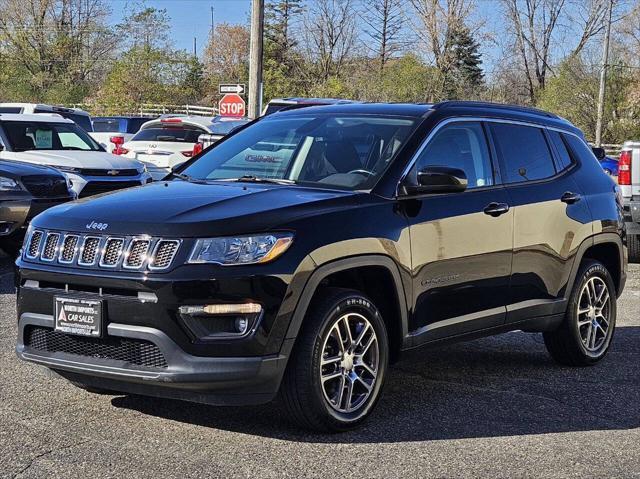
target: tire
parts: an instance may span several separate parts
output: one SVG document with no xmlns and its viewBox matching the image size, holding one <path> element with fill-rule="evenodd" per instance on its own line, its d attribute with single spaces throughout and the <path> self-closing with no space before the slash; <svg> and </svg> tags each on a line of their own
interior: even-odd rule
<svg viewBox="0 0 640 479">
<path fill-rule="evenodd" d="M 0 249 L 13 259 L 18 258 L 22 245 L 22 237 L 18 236 L 11 235 L 0 239 Z"/>
<path fill-rule="evenodd" d="M 588 366 L 593 365 L 603 359 L 609 350 L 615 329 L 617 308 L 615 288 L 610 273 L 602 263 L 594 260 L 585 260 L 578 271 L 563 323 L 557 330 L 543 333 L 545 345 L 551 356 L 560 364 L 570 366 Z"/>
<path fill-rule="evenodd" d="M 628 257 L 630 262 L 636 263 L 640 263 L 640 235 L 628 235 L 627 237 L 628 253 Z"/>
<path fill-rule="evenodd" d="M 367 297 L 355 290 L 327 288 L 320 292 L 310 306 L 298 336 L 281 385 L 280 396 L 290 418 L 301 427 L 320 432 L 343 432 L 357 427 L 370 415 L 380 397 L 388 366 L 389 350 L 385 325 L 377 308 Z M 349 325 L 352 341 L 347 333 L 345 324 Z M 326 360 L 335 357 L 335 361 Z M 325 358 L 325 365 L 320 363 Z"/>
</svg>

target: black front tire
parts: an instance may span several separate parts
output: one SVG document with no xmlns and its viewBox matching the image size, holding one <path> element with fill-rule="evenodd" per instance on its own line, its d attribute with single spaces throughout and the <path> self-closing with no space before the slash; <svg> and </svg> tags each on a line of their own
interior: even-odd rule
<svg viewBox="0 0 640 479">
<path fill-rule="evenodd" d="M 603 264 L 595 260 L 585 260 L 581 265 L 574 283 L 564 320 L 557 330 L 543 333 L 544 341 L 547 349 L 554 360 L 563 365 L 572 366 L 590 366 L 595 364 L 605 357 L 610 347 L 615 328 L 617 310 L 615 286 L 608 270 Z M 606 334 L 602 333 L 598 341 L 602 343 L 597 347 L 590 349 L 585 344 L 583 336 L 595 326 L 588 325 L 579 326 L 585 322 L 589 313 L 578 314 L 578 310 L 586 309 L 584 304 L 581 305 L 581 295 L 585 287 L 594 277 L 600 285 L 605 284 L 609 299 L 607 314 L 608 322 Z"/>
<path fill-rule="evenodd" d="M 320 432 L 343 432 L 357 427 L 370 415 L 380 397 L 388 366 L 389 351 L 386 328 L 379 311 L 369 299 L 358 291 L 347 289 L 327 288 L 318 292 L 307 313 L 288 364 L 280 391 L 281 399 L 291 419 L 301 427 Z M 368 395 L 354 411 L 346 412 L 337 410 L 335 403 L 332 407 L 321 377 L 325 372 L 322 365 L 323 358 L 327 359 L 326 349 L 329 341 L 335 341 L 335 326 L 345 314 L 352 314 L 356 317 L 364 317 L 376 335 L 377 374 L 372 381 Z M 356 372 L 357 365 L 351 358 L 345 363 L 335 364 L 335 374 L 345 371 Z M 358 348 L 354 346 L 350 353 L 345 347 L 342 357 L 356 352 Z M 336 357 L 341 356 L 336 345 Z M 356 323 L 354 333 L 358 332 Z M 347 338 L 343 344 L 349 343 Z"/>
</svg>

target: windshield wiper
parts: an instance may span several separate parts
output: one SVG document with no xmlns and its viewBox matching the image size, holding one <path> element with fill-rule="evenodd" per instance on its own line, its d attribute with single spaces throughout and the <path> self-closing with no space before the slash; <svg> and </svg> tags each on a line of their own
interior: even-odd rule
<svg viewBox="0 0 640 479">
<path fill-rule="evenodd" d="M 206 184 L 206 181 L 200 179 L 196 179 L 189 176 L 185 174 L 175 172 L 171 172 L 171 176 L 181 179 L 188 182 L 202 184 Z"/>
<path fill-rule="evenodd" d="M 232 178 L 224 180 L 218 180 L 221 181 L 248 182 L 251 183 L 261 183 L 284 184 L 295 184 L 295 181 L 287 179 L 283 179 L 269 178 L 259 177 L 252 175 L 244 175 L 237 178 Z"/>
</svg>

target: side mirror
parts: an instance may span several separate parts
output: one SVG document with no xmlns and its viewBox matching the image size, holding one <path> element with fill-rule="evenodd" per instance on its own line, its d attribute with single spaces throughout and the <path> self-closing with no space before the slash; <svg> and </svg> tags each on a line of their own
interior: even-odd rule
<svg viewBox="0 0 640 479">
<path fill-rule="evenodd" d="M 606 152 L 604 148 L 597 147 L 593 147 L 592 150 L 594 154 L 598 160 L 604 160 L 606 157 Z"/>
<path fill-rule="evenodd" d="M 4 145 L 0 144 L 0 152 L 4 151 L 5 147 L 4 149 Z"/>
<path fill-rule="evenodd" d="M 467 187 L 467 177 L 465 172 L 461 169 L 443 166 L 427 166 L 417 172 L 417 185 L 405 185 L 404 188 L 408 195 L 426 194 L 435 193 L 448 193 L 463 192 Z"/>
</svg>

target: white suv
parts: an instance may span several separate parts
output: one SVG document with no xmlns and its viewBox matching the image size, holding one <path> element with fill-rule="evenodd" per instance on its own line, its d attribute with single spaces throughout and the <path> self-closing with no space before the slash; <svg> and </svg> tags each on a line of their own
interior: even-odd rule
<svg viewBox="0 0 640 479">
<path fill-rule="evenodd" d="M 57 114 L 63 117 L 71 120 L 88 132 L 93 132 L 93 127 L 91 117 L 88 112 L 77 108 L 69 108 L 44 104 L 24 103 L 0 103 L 0 114 L 6 113 L 23 114 L 35 114 L 39 113 L 52 114 Z"/>
<path fill-rule="evenodd" d="M 141 162 L 109 154 L 81 128 L 72 121 L 55 114 L 9 114 L 0 114 L 0 159 L 13 160 L 51 166 L 63 172 L 72 183 L 72 189 L 80 198 L 96 194 L 143 184 L 152 180 L 150 176 Z"/>
</svg>

